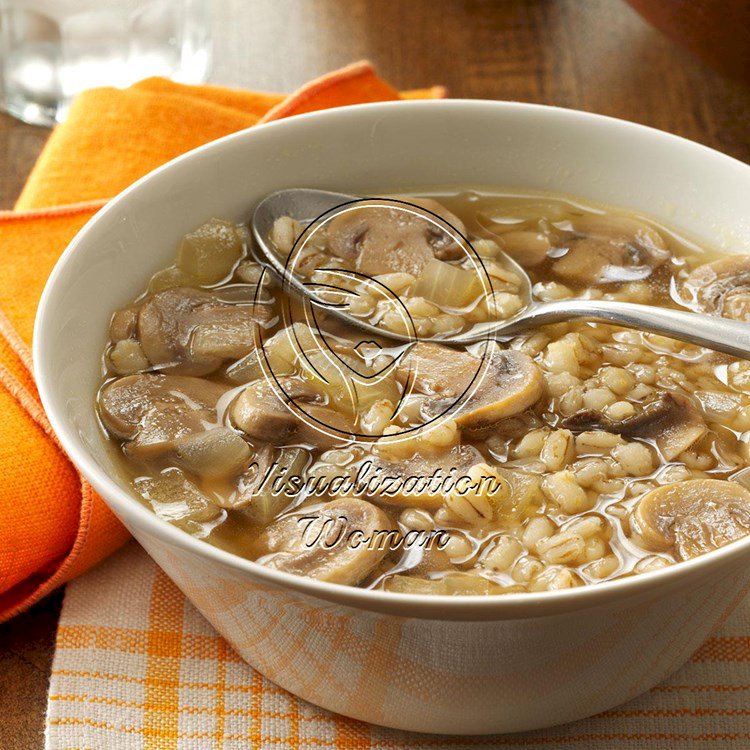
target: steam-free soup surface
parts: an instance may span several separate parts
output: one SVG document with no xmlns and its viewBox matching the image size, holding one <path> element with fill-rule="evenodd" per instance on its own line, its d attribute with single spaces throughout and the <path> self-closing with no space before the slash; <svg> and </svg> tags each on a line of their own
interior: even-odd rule
<svg viewBox="0 0 750 750">
<path fill-rule="evenodd" d="M 546 326 L 502 344 L 486 340 L 465 349 L 436 341 L 516 313 L 531 302 L 585 296 L 683 308 L 750 321 L 750 257 L 712 252 L 643 217 L 553 196 L 458 192 L 427 198 L 403 197 L 439 220 L 414 216 L 405 221 L 385 205 L 369 216 L 350 211 L 301 238 L 304 227 L 290 217 L 278 217 L 269 239 L 304 281 L 320 285 L 322 302 L 341 306 L 381 329 L 411 335 L 412 343 L 398 346 L 343 326 L 327 307 L 291 300 L 251 257 L 247 229 L 215 218 L 182 239 L 174 265 L 155 274 L 143 296 L 113 315 L 98 410 L 135 494 L 159 516 L 202 540 L 277 569 L 336 583 L 413 593 L 496 594 L 569 588 L 652 571 L 710 551 L 750 533 L 750 494 L 745 469 L 750 438 L 750 363 L 653 334 L 579 321 Z M 519 262 L 532 282 L 530 289 L 502 252 Z"/>
</svg>

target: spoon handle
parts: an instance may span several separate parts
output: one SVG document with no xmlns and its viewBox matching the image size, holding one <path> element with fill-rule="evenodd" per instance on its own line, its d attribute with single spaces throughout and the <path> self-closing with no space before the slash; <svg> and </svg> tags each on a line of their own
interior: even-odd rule
<svg viewBox="0 0 750 750">
<path fill-rule="evenodd" d="M 577 300 L 573 299 L 542 304 L 519 317 L 516 325 L 515 321 L 501 327 L 498 333 L 509 334 L 514 332 L 511 328 L 527 330 L 535 326 L 578 318 L 618 324 L 626 327 L 660 334 L 745 359 L 750 359 L 750 324 L 718 317 L 692 312 L 623 302 L 594 300 Z"/>
</svg>

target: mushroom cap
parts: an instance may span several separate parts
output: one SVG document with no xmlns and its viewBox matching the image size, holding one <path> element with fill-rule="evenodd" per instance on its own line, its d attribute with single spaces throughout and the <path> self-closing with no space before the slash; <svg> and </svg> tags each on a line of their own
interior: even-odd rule
<svg viewBox="0 0 750 750">
<path fill-rule="evenodd" d="M 129 339 L 136 336 L 137 328 L 139 305 L 132 305 L 116 311 L 111 318 L 110 327 L 110 337 L 112 342 L 116 342 Z"/>
<path fill-rule="evenodd" d="M 203 375 L 215 371 L 224 360 L 246 355 L 253 347 L 255 330 L 258 323 L 270 319 L 271 311 L 265 306 L 232 305 L 221 301 L 207 291 L 186 287 L 175 287 L 156 293 L 145 300 L 139 310 L 137 332 L 144 353 L 152 365 L 171 372 L 189 375 Z"/>
<path fill-rule="evenodd" d="M 435 214 L 465 237 L 467 233 L 466 226 L 461 219 L 435 199 L 423 197 L 403 196 L 394 196 L 400 199 L 425 209 Z M 442 231 L 432 223 L 428 229 L 431 234 L 431 242 L 436 258 L 443 260 L 450 260 L 460 258 L 464 253 L 464 249 L 456 242 L 452 236 Z"/>
<path fill-rule="evenodd" d="M 693 402 L 688 396 L 678 393 L 661 393 L 656 399 L 645 405 L 640 413 L 619 421 L 613 421 L 600 411 L 589 409 L 578 412 L 562 420 L 561 425 L 575 432 L 600 429 L 617 434 L 653 441 L 666 461 L 670 461 L 689 448 L 707 432 L 707 427 L 700 413 Z"/>
<path fill-rule="evenodd" d="M 647 278 L 652 270 L 648 264 L 644 263 L 632 246 L 625 241 L 598 237 L 584 237 L 571 240 L 568 244 L 568 252 L 554 263 L 552 268 L 554 273 L 566 281 L 581 286 L 627 281 Z"/>
<path fill-rule="evenodd" d="M 127 456 L 148 462 L 171 452 L 176 461 L 191 470 L 205 467 L 200 473 L 211 474 L 211 469 L 199 461 L 199 453 L 206 453 L 209 443 L 214 445 L 214 458 L 223 460 L 233 447 L 234 462 L 239 462 L 244 448 L 237 443 L 239 436 L 225 441 L 221 457 L 215 435 L 193 444 L 192 437 L 218 428 L 216 408 L 217 400 L 230 389 L 212 382 L 190 377 L 155 374 L 138 374 L 122 378 L 109 384 L 102 390 L 99 400 L 99 412 L 106 428 L 114 435 L 128 441 L 123 449 Z M 179 454 L 179 447 L 186 444 L 185 461 Z M 223 464 L 228 471 L 232 461 Z"/>
<path fill-rule="evenodd" d="M 99 399 L 99 412 L 106 428 L 117 437 L 130 440 L 136 437 L 145 417 L 151 413 L 157 404 L 163 412 L 170 406 L 176 407 L 169 411 L 179 424 L 180 416 L 188 417 L 194 411 L 201 419 L 210 412 L 215 420 L 215 408 L 220 397 L 230 389 L 211 381 L 186 376 L 158 374 L 135 374 L 118 379 L 108 384 L 102 389 Z"/>
<path fill-rule="evenodd" d="M 409 211 L 408 207 L 395 204 L 390 206 L 378 205 L 355 207 L 332 218 L 327 225 L 328 248 L 336 256 L 355 261 L 357 270 L 369 276 L 374 276 L 389 273 L 403 272 L 418 276 L 429 259 L 459 257 L 464 251 L 452 236 L 428 218 Z M 466 230 L 458 218 L 432 199 L 413 199 L 408 202 L 433 212 L 461 231 Z"/>
<path fill-rule="evenodd" d="M 267 442 L 281 443 L 291 441 L 311 444 L 320 447 L 329 447 L 347 439 L 353 430 L 353 425 L 343 415 L 326 405 L 322 395 L 304 380 L 294 377 L 281 377 L 276 380 L 280 388 L 276 389 L 265 379 L 252 382 L 241 392 L 231 407 L 231 423 L 250 437 Z M 306 419 L 296 413 L 288 405 L 291 400 L 311 419 Z M 323 430 L 327 428 L 344 433 L 340 438 L 333 437 Z M 321 430 L 315 427 L 316 422 L 321 425 Z"/>
<path fill-rule="evenodd" d="M 553 272 L 568 282 L 585 287 L 594 284 L 623 282 L 644 279 L 651 275 L 653 269 L 663 264 L 669 258 L 663 238 L 654 228 L 634 218 L 622 216 L 587 214 L 573 220 L 574 229 L 580 235 L 569 241 L 567 253 L 555 262 L 552 267 Z"/>
<path fill-rule="evenodd" d="M 653 256 L 658 263 L 663 262 L 669 258 L 664 238 L 657 229 L 644 221 L 632 216 L 613 214 L 600 214 L 586 213 L 572 220 L 575 231 L 580 234 L 626 241 L 635 244 Z"/>
<path fill-rule="evenodd" d="M 196 408 L 177 402 L 162 402 L 157 400 L 153 402 L 152 406 L 144 415 L 140 421 L 136 436 L 122 448 L 127 456 L 144 461 L 154 460 L 174 451 L 185 439 L 211 429 L 210 424 L 215 423 L 216 415 L 213 410 Z"/>
<path fill-rule="evenodd" d="M 378 565 L 389 552 L 386 534 L 394 530 L 394 526 L 386 514 L 376 506 L 364 500 L 352 498 L 340 498 L 310 509 L 304 509 L 276 521 L 265 531 L 270 554 L 257 561 L 272 568 L 329 582 L 350 585 L 357 585 Z"/>
<path fill-rule="evenodd" d="M 548 259 L 548 253 L 552 246 L 549 238 L 541 232 L 526 230 L 514 230 L 502 234 L 502 249 L 524 268 L 535 268 Z"/>
<path fill-rule="evenodd" d="M 496 346 L 490 356 L 488 367 L 477 390 L 455 418 L 459 426 L 466 429 L 479 430 L 490 427 L 505 418 L 519 414 L 534 405 L 542 396 L 545 382 L 540 370 L 529 356 L 519 351 L 501 349 Z"/>
<path fill-rule="evenodd" d="M 482 365 L 481 360 L 463 351 L 456 350 L 439 344 L 427 342 L 419 342 L 412 346 L 399 362 L 396 371 L 396 377 L 400 383 L 413 382 L 415 389 L 422 393 L 448 398 L 458 398 L 463 394 L 480 372 Z"/>
<path fill-rule="evenodd" d="M 692 271 L 685 280 L 684 287 L 700 310 L 704 312 L 742 321 L 750 321 L 750 255 L 737 255 L 701 265 Z"/>
<path fill-rule="evenodd" d="M 243 390 L 231 406 L 231 421 L 239 429 L 251 437 L 270 442 L 277 440 L 284 441 L 298 431 L 300 420 L 286 405 L 290 400 L 310 403 L 323 402 L 320 394 L 299 378 L 285 377 L 279 379 L 280 388 L 283 389 L 284 397 L 280 396 L 270 383 L 264 379 L 254 381 Z"/>
<path fill-rule="evenodd" d="M 540 371 L 528 355 L 515 350 L 506 350 L 495 345 L 483 360 L 468 353 L 432 343 L 418 343 L 412 347 L 399 363 L 395 376 L 403 384 L 412 381 L 416 390 L 437 397 L 428 407 L 432 415 L 443 413 L 455 404 L 461 404 L 453 416 L 460 427 L 475 430 L 484 429 L 507 417 L 521 413 L 538 401 L 543 392 L 544 380 Z M 477 388 L 469 398 L 465 396 L 477 381 Z"/>
<path fill-rule="evenodd" d="M 190 335 L 193 324 L 192 320 L 193 314 L 202 309 L 209 309 L 215 306 L 216 300 L 207 292 L 187 287 L 176 287 L 154 294 L 143 303 L 138 315 L 138 337 L 145 355 L 154 366 L 165 366 L 172 365 L 175 370 L 188 374 L 196 375 L 205 374 L 215 368 L 213 364 L 193 365 L 186 362 Z"/>
<path fill-rule="evenodd" d="M 640 499 L 630 517 L 631 532 L 646 549 L 661 552 L 671 551 L 679 561 L 688 559 L 725 545 L 750 533 L 750 492 L 736 482 L 713 479 L 695 479 L 660 487 L 649 492 Z"/>
</svg>

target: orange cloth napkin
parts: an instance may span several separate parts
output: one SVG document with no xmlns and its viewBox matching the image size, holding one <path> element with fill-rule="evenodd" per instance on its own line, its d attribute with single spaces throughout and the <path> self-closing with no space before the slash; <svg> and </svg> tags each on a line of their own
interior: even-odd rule
<svg viewBox="0 0 750 750">
<path fill-rule="evenodd" d="M 444 97 L 442 86 L 401 94 L 381 79 L 367 62 L 359 62 L 310 82 L 292 95 L 232 90 L 213 86 L 184 86 L 161 79 L 147 79 L 126 90 L 103 88 L 85 92 L 73 104 L 67 122 L 55 129 L 31 174 L 13 212 L 0 212 L 0 387 L 0 622 L 23 610 L 57 586 L 83 572 L 124 543 L 127 533 L 64 455 L 41 408 L 31 372 L 30 342 L 37 304 L 48 275 L 65 246 L 93 214 L 122 189 L 161 164 L 197 146 L 255 124 L 302 113 L 344 105 L 412 98 Z"/>
</svg>

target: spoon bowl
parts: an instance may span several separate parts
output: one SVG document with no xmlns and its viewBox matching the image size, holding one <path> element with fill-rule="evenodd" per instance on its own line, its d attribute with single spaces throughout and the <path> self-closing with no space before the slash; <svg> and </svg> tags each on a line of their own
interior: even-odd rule
<svg viewBox="0 0 750 750">
<path fill-rule="evenodd" d="M 419 337 L 424 341 L 435 341 L 449 345 L 466 345 L 489 339 L 503 340 L 537 328 L 542 325 L 578 319 L 617 324 L 625 327 L 659 334 L 741 358 L 750 360 L 750 324 L 694 312 L 609 300 L 568 299 L 552 302 L 537 302 L 532 299 L 530 278 L 526 272 L 512 257 L 501 251 L 500 258 L 522 281 L 526 306 L 514 316 L 475 325 L 467 331 L 447 338 Z M 445 230 L 460 238 L 468 251 L 478 258 L 467 238 L 431 211 L 405 201 L 389 199 L 364 199 L 346 194 L 307 188 L 296 188 L 273 192 L 256 206 L 251 222 L 252 232 L 257 244 L 261 262 L 280 277 L 285 289 L 321 303 L 314 291 L 320 284 L 305 281 L 297 276 L 273 249 L 269 237 L 275 221 L 280 217 L 289 216 L 308 226 L 351 209 L 353 204 L 362 205 L 402 204 L 404 209 L 437 223 Z M 325 303 L 325 307 L 332 315 L 370 334 L 402 342 L 414 341 L 415 336 L 391 331 L 373 325 L 341 308 Z"/>
<path fill-rule="evenodd" d="M 347 312 L 344 305 L 332 305 L 330 301 L 319 294 L 320 288 L 331 289 L 328 285 L 303 279 L 293 271 L 293 250 L 287 258 L 283 258 L 274 250 L 269 239 L 275 220 L 288 215 L 306 226 L 295 247 L 304 242 L 317 229 L 339 214 L 355 208 L 359 211 L 369 208 L 377 209 L 388 208 L 402 210 L 431 222 L 462 246 L 466 256 L 470 258 L 481 277 L 485 291 L 490 292 L 491 282 L 479 256 L 469 241 L 458 229 L 430 210 L 404 200 L 392 198 L 360 198 L 351 195 L 314 189 L 290 189 L 272 193 L 257 205 L 251 221 L 252 232 L 259 251 L 259 261 L 279 277 L 285 289 L 322 306 L 341 320 L 374 336 L 384 337 L 399 342 L 413 342 L 416 335 L 414 331 L 404 334 L 373 325 L 362 318 Z M 424 341 L 438 341 L 444 343 L 468 343 L 484 340 L 491 336 L 495 325 L 494 321 L 490 324 L 478 324 L 472 328 L 470 337 L 419 337 Z M 531 281 L 523 268 L 511 257 L 502 253 L 502 264 L 520 279 L 523 287 L 521 293 L 528 306 L 531 302 Z M 355 275 L 360 282 L 379 287 L 379 292 L 384 296 L 397 300 L 398 296 L 378 281 L 364 274 L 332 268 L 327 270 L 332 276 Z"/>
</svg>

